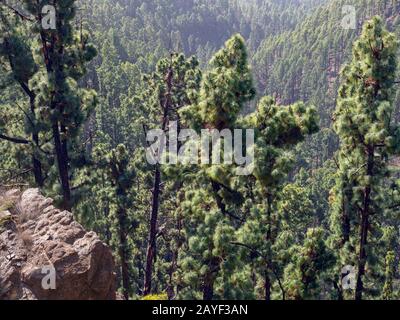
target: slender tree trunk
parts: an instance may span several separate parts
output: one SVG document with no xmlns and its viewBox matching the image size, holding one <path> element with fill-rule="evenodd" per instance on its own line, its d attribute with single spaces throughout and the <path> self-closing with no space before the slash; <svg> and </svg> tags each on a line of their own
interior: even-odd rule
<svg viewBox="0 0 400 320">
<path fill-rule="evenodd" d="M 348 209 L 346 206 L 347 198 L 346 194 L 344 194 L 342 202 L 342 213 L 343 211 L 342 220 L 342 245 L 344 245 L 349 241 L 350 237 L 350 222 Z"/>
<path fill-rule="evenodd" d="M 65 152 L 63 148 L 63 144 L 61 140 L 58 124 L 53 124 L 52 130 L 53 132 L 55 147 L 56 155 L 58 166 L 60 181 L 62 189 L 63 195 L 63 208 L 66 210 L 71 210 L 71 194 L 69 181 L 68 166 L 68 160 L 66 157 Z"/>
<path fill-rule="evenodd" d="M 175 294 L 173 279 L 173 276 L 176 270 L 178 257 L 178 252 L 174 250 L 172 253 L 172 257 L 171 266 L 168 271 L 168 281 L 166 291 L 168 299 L 168 300 L 172 300 L 174 298 Z"/>
<path fill-rule="evenodd" d="M 71 209 L 71 192 L 69 180 L 68 167 L 68 155 L 66 145 L 68 141 L 61 139 L 60 130 L 60 120 L 53 120 L 52 127 L 53 137 L 57 161 L 60 181 L 63 195 L 63 208 L 70 211 Z M 42 49 L 47 72 L 49 76 L 53 74 L 56 80 L 55 85 L 55 92 L 61 93 L 64 90 L 58 86 L 65 77 L 63 64 L 58 65 L 56 71 L 53 67 L 53 63 L 52 56 L 54 52 L 57 41 L 60 41 L 59 34 L 54 33 L 49 41 L 47 41 L 45 33 L 41 30 L 40 35 L 41 35 Z M 59 109 L 58 111 L 61 115 L 64 111 L 58 106 L 53 95 L 50 107 L 53 110 Z M 59 57 L 63 57 L 64 53 L 64 48 L 61 44 L 58 49 L 58 53 Z M 57 19 L 57 30 L 61 30 L 62 27 L 60 19 Z M 42 19 L 41 13 L 38 19 Z M 61 130 L 63 130 L 63 126 L 61 126 Z"/>
<path fill-rule="evenodd" d="M 147 251 L 146 266 L 145 274 L 144 291 L 144 295 L 147 295 L 151 293 L 153 267 L 154 258 L 156 254 L 156 245 L 157 227 L 157 223 L 159 204 L 160 187 L 161 179 L 161 174 L 159 166 L 157 165 L 155 173 L 153 192 L 152 209 L 151 213 L 150 228 L 149 238 Z"/>
<path fill-rule="evenodd" d="M 266 301 L 270 301 L 271 299 L 271 280 L 269 275 L 269 271 L 267 269 L 265 272 L 264 278 L 265 284 L 264 282 L 265 298 Z"/>
<path fill-rule="evenodd" d="M 271 298 L 271 287 L 272 285 L 269 272 L 270 269 L 272 264 L 271 253 L 269 252 L 267 253 L 266 262 L 266 268 L 264 276 L 265 280 L 264 286 L 265 292 L 265 300 L 270 302 Z M 266 202 L 267 231 L 265 237 L 266 243 L 271 245 L 272 245 L 272 227 L 271 210 L 272 196 L 269 194 L 267 194 L 266 198 L 267 204 Z"/>
<path fill-rule="evenodd" d="M 33 169 L 35 178 L 35 182 L 38 187 L 41 188 L 44 186 L 44 182 L 42 170 L 42 166 L 40 161 L 33 155 L 32 157 Z M 38 139 L 37 138 L 35 134 L 33 136 L 34 141 Z"/>
<path fill-rule="evenodd" d="M 206 274 L 203 279 L 202 287 L 203 291 L 203 300 L 209 301 L 214 299 L 214 284 L 216 277 L 216 276 L 220 270 L 220 266 L 222 259 L 221 257 L 212 257 L 208 262 L 208 270 Z M 211 252 L 213 248 L 213 244 L 210 244 L 209 249 L 210 253 Z"/>
<path fill-rule="evenodd" d="M 367 256 L 365 247 L 367 244 L 367 237 L 369 226 L 369 219 L 368 215 L 363 213 L 362 218 L 362 220 L 360 228 L 360 246 L 359 244 L 360 249 L 358 265 L 358 272 L 356 286 L 355 296 L 355 300 L 362 300 L 363 290 L 364 290 L 363 281 L 363 277 L 365 273 L 365 269 L 366 261 Z"/>
<path fill-rule="evenodd" d="M 370 201 L 371 203 L 371 187 L 369 184 L 364 190 L 364 202 L 361 214 L 360 236 L 359 249 L 358 270 L 356 286 L 355 295 L 355 300 L 362 300 L 363 292 L 364 288 L 363 283 L 363 277 L 365 273 L 365 268 L 367 256 L 366 249 L 369 227 Z M 372 177 L 373 173 L 374 163 L 374 148 L 368 148 L 367 153 L 368 151 L 367 175 Z"/>
<path fill-rule="evenodd" d="M 171 266 L 169 270 L 169 280 L 167 289 L 168 299 L 171 300 L 179 293 L 179 285 L 175 291 L 173 277 L 178 268 L 179 251 L 182 246 L 183 242 L 181 236 L 182 227 L 183 223 L 183 217 L 179 211 L 176 216 L 176 225 L 175 227 L 177 231 L 176 246 L 175 248 L 172 248 L 172 257 Z M 182 185 L 180 185 L 177 192 L 177 197 L 181 203 L 184 197 L 181 190 Z"/>
<path fill-rule="evenodd" d="M 214 282 L 211 276 L 207 276 L 205 279 L 203 287 L 203 300 L 208 301 L 214 300 L 213 299 L 214 294 L 213 285 Z"/>
<path fill-rule="evenodd" d="M 117 217 L 119 245 L 118 250 L 122 283 L 122 287 L 124 298 L 129 301 L 129 295 L 131 290 L 129 270 L 128 237 L 129 228 L 128 223 L 128 217 L 127 210 L 124 204 L 118 201 L 117 204 L 117 212 L 116 210 Z M 117 161 L 117 159 L 113 158 L 110 166 L 112 174 L 112 179 L 113 183 L 116 188 L 116 193 L 117 199 L 125 199 L 127 196 L 126 186 L 120 183 L 124 173 L 121 169 L 120 165 Z"/>
<path fill-rule="evenodd" d="M 336 291 L 338 295 L 338 296 L 337 300 L 340 301 L 344 300 L 343 299 L 343 291 L 341 287 L 342 286 L 339 286 L 334 280 L 333 283 L 334 288 Z"/>
<path fill-rule="evenodd" d="M 42 165 L 39 159 L 37 159 L 34 152 L 32 156 L 32 160 L 35 179 L 35 181 L 38 187 L 42 188 L 44 185 L 44 181 L 42 169 Z M 30 100 L 30 106 L 32 115 L 35 116 L 35 107 L 34 105 L 35 97 L 31 91 L 28 88 L 24 91 L 31 93 L 29 94 Z M 38 148 L 40 147 L 39 140 L 39 135 L 35 130 L 35 128 L 33 128 L 32 139 L 36 147 Z"/>
<path fill-rule="evenodd" d="M 152 282 L 153 266 L 154 260 L 156 256 L 156 248 L 157 226 L 158 214 L 159 208 L 161 181 L 161 173 L 160 168 L 158 163 L 155 170 L 153 190 L 152 207 L 150 221 L 150 230 L 149 235 L 147 252 L 146 259 L 146 267 L 145 274 L 144 289 L 143 294 L 147 295 L 151 293 Z M 165 133 L 168 123 L 169 112 L 172 106 L 171 98 L 172 90 L 173 70 L 171 65 L 168 69 L 166 77 L 165 76 L 166 86 L 165 100 L 161 104 L 163 108 L 162 129 Z"/>
<path fill-rule="evenodd" d="M 121 266 L 121 272 L 123 292 L 124 298 L 129 301 L 129 294 L 131 290 L 129 273 L 128 262 L 127 244 L 126 229 L 126 213 L 125 208 L 119 208 L 118 212 L 119 228 L 119 239 L 120 243 L 119 250 L 119 254 Z"/>
</svg>

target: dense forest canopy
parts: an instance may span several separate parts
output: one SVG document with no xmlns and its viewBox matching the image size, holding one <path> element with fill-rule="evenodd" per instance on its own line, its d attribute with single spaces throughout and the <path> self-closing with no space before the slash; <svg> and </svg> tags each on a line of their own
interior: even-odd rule
<svg viewBox="0 0 400 320">
<path fill-rule="evenodd" d="M 125 299 L 358 299 L 400 299 L 399 240 L 400 179 L 399 172 L 400 135 L 400 72 L 398 67 L 400 31 L 400 2 L 395 0 L 68 0 L 58 1 L 0 0 L 0 185 L 6 188 L 35 186 L 73 214 L 85 227 L 96 232 L 112 249 L 116 260 L 119 290 Z M 165 134 L 175 122 L 179 134 L 189 131 L 200 134 L 203 130 L 253 130 L 254 142 L 250 148 L 241 144 L 242 152 L 255 155 L 251 170 L 238 163 L 214 164 L 185 161 L 165 165 L 146 162 L 146 153 L 149 147 L 148 133 L 158 129 Z M 55 28 L 43 28 L 43 5 L 55 7 Z M 354 28 L 343 28 L 346 4 L 354 7 Z M 169 146 L 174 139 L 169 132 L 165 139 Z"/>
</svg>

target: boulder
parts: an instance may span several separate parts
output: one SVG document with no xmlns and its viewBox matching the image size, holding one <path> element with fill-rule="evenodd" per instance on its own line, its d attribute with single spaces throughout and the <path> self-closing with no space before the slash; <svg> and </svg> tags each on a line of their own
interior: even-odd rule
<svg viewBox="0 0 400 320">
<path fill-rule="evenodd" d="M 10 191 L 0 198 L 0 299 L 12 300 L 16 299 L 59 300 L 101 300 L 116 299 L 116 279 L 114 262 L 110 248 L 105 245 L 94 232 L 88 232 L 78 223 L 74 219 L 72 213 L 55 208 L 51 199 L 43 197 L 37 189 L 29 189 L 24 192 Z"/>
</svg>

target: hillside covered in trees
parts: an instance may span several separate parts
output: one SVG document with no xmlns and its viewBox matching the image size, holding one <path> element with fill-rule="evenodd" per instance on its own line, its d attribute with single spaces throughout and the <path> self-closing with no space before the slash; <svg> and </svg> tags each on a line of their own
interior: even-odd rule
<svg viewBox="0 0 400 320">
<path fill-rule="evenodd" d="M 213 300 L 322 300 L 400 299 L 400 174 L 400 66 L 400 2 L 396 0 L 70 0 L 57 1 L 0 0 L 0 190 L 37 188 L 63 209 L 70 211 L 87 230 L 92 230 L 111 248 L 115 260 L 119 293 L 126 299 Z M 227 137 L 235 135 L 234 159 L 249 160 L 217 162 L 193 161 L 193 155 L 203 157 L 199 146 L 212 149 L 210 158 L 234 158 L 227 148 Z M 169 152 L 161 155 L 166 161 L 149 161 L 153 141 L 148 137 L 155 133 L 162 134 Z M 192 138 L 205 132 L 226 132 L 205 142 Z M 236 140 L 236 130 L 246 133 Z M 172 152 L 176 140 L 177 156 Z M 215 152 L 214 145 L 224 146 Z"/>
</svg>

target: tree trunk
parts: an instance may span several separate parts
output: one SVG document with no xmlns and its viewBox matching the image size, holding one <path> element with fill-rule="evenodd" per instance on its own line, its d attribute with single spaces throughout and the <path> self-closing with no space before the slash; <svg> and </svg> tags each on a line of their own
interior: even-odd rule
<svg viewBox="0 0 400 320">
<path fill-rule="evenodd" d="M 203 300 L 208 301 L 209 301 L 213 300 L 214 292 L 213 288 L 214 280 L 212 274 L 209 274 L 205 276 L 203 286 Z"/>
<path fill-rule="evenodd" d="M 219 258 L 213 257 L 215 258 L 210 258 L 212 259 L 208 261 L 208 271 L 206 275 L 204 276 L 203 281 L 203 300 L 209 301 L 214 299 L 214 288 L 215 274 L 218 273 L 219 269 L 220 262 Z M 209 248 L 210 251 L 213 248 Z"/>
<path fill-rule="evenodd" d="M 145 275 L 144 290 L 143 294 L 147 295 L 151 293 L 152 280 L 153 264 L 154 258 L 156 254 L 156 249 L 157 223 L 159 204 L 160 187 L 161 179 L 161 174 L 159 166 L 157 165 L 155 173 L 153 192 L 152 209 L 151 214 L 150 229 L 147 252 L 146 265 Z"/>
<path fill-rule="evenodd" d="M 342 205 L 342 213 L 343 211 L 342 218 L 342 246 L 343 246 L 349 241 L 350 237 L 350 221 L 349 214 L 347 206 L 348 198 L 346 194 L 346 192 L 343 196 Z"/>
<path fill-rule="evenodd" d="M 161 173 L 159 166 L 159 164 L 156 165 L 153 189 L 152 210 L 151 209 L 150 228 L 147 251 L 146 260 L 146 265 L 144 286 L 144 290 L 143 294 L 147 295 L 151 293 L 152 282 L 153 264 L 156 254 L 157 221 L 158 220 L 159 202 L 160 195 Z M 169 112 L 172 106 L 171 100 L 172 90 L 173 70 L 171 65 L 168 69 L 167 74 L 165 78 L 166 84 L 166 92 L 164 96 L 165 100 L 161 104 L 163 107 L 162 129 L 165 133 L 168 123 Z"/>
<path fill-rule="evenodd" d="M 265 281 L 264 285 L 265 295 L 265 299 L 266 301 L 270 301 L 271 299 L 271 281 L 268 270 L 266 270 L 265 273 L 264 277 Z"/>
<path fill-rule="evenodd" d="M 36 185 L 41 189 L 44 185 L 44 181 L 41 162 L 37 159 L 35 155 L 35 151 L 34 151 L 32 156 L 32 160 L 35 179 Z M 35 98 L 34 94 L 28 89 L 30 88 L 26 88 L 25 91 L 28 95 L 29 93 L 30 101 L 30 106 L 32 115 L 35 116 L 35 108 L 34 104 Z M 40 147 L 39 140 L 39 135 L 35 130 L 35 128 L 33 128 L 32 139 L 36 147 L 38 148 Z"/>
<path fill-rule="evenodd" d="M 58 124 L 54 124 L 52 128 L 54 138 L 55 148 L 58 166 L 60 181 L 62 189 L 63 195 L 63 209 L 71 211 L 71 196 L 69 180 L 68 169 L 68 160 L 63 149 L 63 144 L 61 140 Z"/>
<path fill-rule="evenodd" d="M 33 169 L 35 178 L 35 182 L 37 186 L 37 187 L 41 188 L 44 186 L 44 182 L 42 170 L 42 166 L 40 161 L 33 155 L 32 157 Z M 36 139 L 35 135 L 33 135 L 33 139 L 37 140 Z"/>
<path fill-rule="evenodd" d="M 266 233 L 265 238 L 267 244 L 269 243 L 271 248 L 272 244 L 272 228 L 271 223 L 272 225 L 271 212 L 272 196 L 269 194 L 267 194 L 266 199 L 266 209 L 267 225 L 267 229 Z M 271 298 L 271 287 L 272 285 L 269 273 L 272 264 L 271 253 L 267 252 L 266 260 L 265 281 L 264 287 L 265 291 L 265 300 L 270 302 Z"/>
<path fill-rule="evenodd" d="M 123 291 L 124 298 L 129 301 L 129 295 L 131 287 L 130 286 L 129 274 L 128 261 L 127 247 L 126 226 L 126 212 L 124 208 L 119 208 L 118 212 L 119 228 L 119 237 L 120 243 L 119 250 L 119 254 L 121 266 L 121 272 Z"/>
<path fill-rule="evenodd" d="M 362 300 L 363 290 L 364 290 L 363 283 L 363 279 L 362 279 L 365 273 L 365 268 L 367 255 L 366 252 L 365 247 L 367 243 L 367 237 L 369 226 L 369 219 L 368 215 L 363 215 L 360 230 L 360 249 L 358 265 L 358 271 L 356 287 L 355 295 L 355 299 L 358 300 Z"/>
<path fill-rule="evenodd" d="M 66 146 L 67 142 L 62 139 L 60 133 L 60 120 L 53 120 L 52 127 L 53 137 L 57 161 L 60 181 L 63 195 L 63 203 L 62 205 L 65 210 L 71 211 L 71 191 L 69 182 L 68 155 Z M 64 68 L 63 64 L 59 64 L 55 71 L 53 67 L 53 57 L 56 43 L 60 41 L 59 34 L 53 33 L 49 41 L 46 40 L 46 35 L 44 31 L 40 31 L 41 36 L 42 50 L 48 76 L 54 75 L 55 79 L 56 79 L 55 84 L 54 92 L 60 93 L 64 91 L 60 86 L 64 79 L 65 79 Z M 52 110 L 56 110 L 61 114 L 63 113 L 62 106 L 60 109 L 53 95 L 50 107 Z M 63 45 L 59 45 L 58 52 L 59 57 L 63 57 L 64 53 L 64 49 Z M 62 26 L 61 20 L 57 18 L 57 30 L 61 30 Z M 39 14 L 39 20 L 43 17 Z M 61 126 L 61 130 L 63 130 L 63 126 Z"/>
<path fill-rule="evenodd" d="M 369 184 L 364 190 L 364 202 L 361 214 L 360 236 L 359 249 L 358 270 L 356 286 L 355 295 L 355 300 L 362 300 L 363 290 L 364 290 L 363 281 L 363 277 L 365 273 L 365 268 L 367 256 L 366 249 L 369 227 L 370 202 L 371 200 L 371 187 Z M 367 153 L 368 151 L 367 174 L 368 176 L 372 177 L 373 173 L 374 163 L 374 148 L 368 148 Z"/>
<path fill-rule="evenodd" d="M 364 290 L 363 283 L 363 277 L 365 273 L 365 268 L 367 255 L 366 252 L 365 247 L 367 243 L 367 237 L 369 226 L 369 219 L 368 214 L 363 213 L 362 218 L 362 220 L 360 228 L 360 242 L 359 246 L 360 248 L 358 266 L 358 272 L 356 286 L 355 296 L 355 300 L 362 300 L 363 290 Z"/>
<path fill-rule="evenodd" d="M 176 247 L 172 249 L 172 257 L 171 266 L 169 270 L 169 278 L 167 290 L 168 299 L 171 300 L 179 293 L 179 286 L 177 286 L 175 291 L 174 281 L 173 277 L 178 268 L 179 251 L 182 246 L 183 242 L 181 238 L 182 227 L 183 223 L 183 217 L 179 211 L 176 215 L 176 223 L 175 227 L 177 231 Z M 177 195 L 179 202 L 183 202 L 184 196 L 181 190 L 183 186 L 181 184 L 178 188 Z"/>
<path fill-rule="evenodd" d="M 127 239 L 129 230 L 127 209 L 125 204 L 117 200 L 117 208 L 116 215 L 117 213 L 118 235 L 119 241 L 118 252 L 120 263 L 123 295 L 126 300 L 129 300 L 129 296 L 131 289 L 129 271 L 128 263 L 129 263 L 128 245 L 128 241 Z M 113 185 L 116 187 L 116 195 L 117 199 L 124 199 L 128 196 L 125 183 L 121 183 L 121 178 L 125 174 L 119 162 L 114 157 L 110 163 Z"/>
<path fill-rule="evenodd" d="M 223 259 L 220 257 L 211 257 L 211 259 L 207 261 L 208 269 L 208 270 L 203 279 L 202 287 L 203 291 L 203 300 L 204 300 L 208 301 L 213 300 L 214 294 L 214 284 L 216 277 L 216 276 L 220 270 L 220 265 Z M 213 245 L 211 244 L 210 244 L 209 249 L 210 253 L 213 249 Z"/>
</svg>

